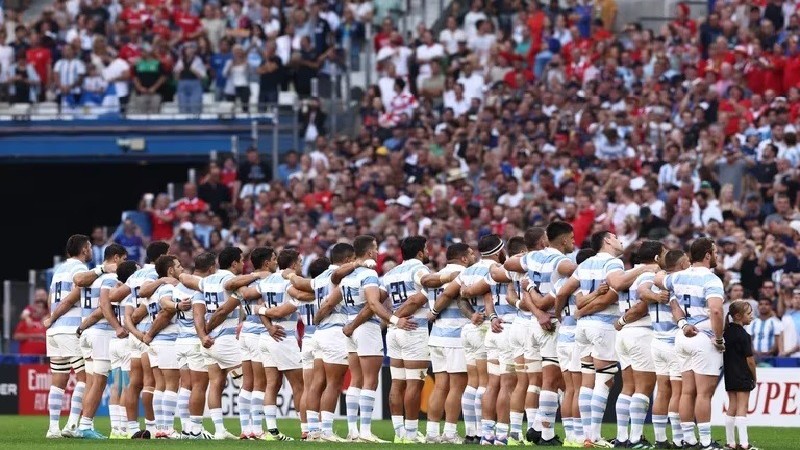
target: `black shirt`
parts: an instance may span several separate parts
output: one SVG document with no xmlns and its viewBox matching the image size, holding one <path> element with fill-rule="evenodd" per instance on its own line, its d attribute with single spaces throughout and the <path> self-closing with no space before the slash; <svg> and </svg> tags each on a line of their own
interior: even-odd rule
<svg viewBox="0 0 800 450">
<path fill-rule="evenodd" d="M 269 183 L 272 178 L 272 172 L 269 165 L 265 162 L 260 161 L 256 164 L 253 164 L 248 161 L 243 161 L 240 166 L 238 172 L 241 179 L 244 183 Z"/>
<path fill-rule="evenodd" d="M 275 55 L 268 57 L 266 62 L 271 62 L 277 65 L 276 71 L 260 74 L 260 79 L 259 81 L 260 89 L 267 91 L 275 91 L 279 90 L 280 85 L 283 81 L 284 75 L 284 69 L 282 61 L 277 55 Z"/>
<path fill-rule="evenodd" d="M 222 184 L 217 184 L 205 183 L 198 186 L 198 197 L 209 204 L 210 209 L 217 215 L 223 217 L 227 216 L 225 211 L 222 207 L 222 203 L 227 203 L 231 201 L 231 197 L 230 190 Z"/>
<path fill-rule="evenodd" d="M 726 328 L 724 332 L 725 345 L 726 349 L 723 355 L 723 362 L 726 391 L 750 391 L 755 387 L 755 383 L 746 358 L 753 356 L 753 351 L 751 337 L 743 327 L 735 323 L 730 323 Z"/>
</svg>

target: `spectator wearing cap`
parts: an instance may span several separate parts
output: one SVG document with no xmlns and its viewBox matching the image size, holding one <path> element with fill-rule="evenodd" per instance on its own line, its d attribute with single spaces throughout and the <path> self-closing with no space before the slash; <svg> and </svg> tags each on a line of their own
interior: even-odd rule
<svg viewBox="0 0 800 450">
<path fill-rule="evenodd" d="M 754 357 L 759 361 L 776 356 L 783 352 L 783 340 L 781 336 L 783 331 L 782 323 L 775 315 L 773 308 L 773 304 L 771 299 L 761 297 L 758 303 L 758 314 L 751 323 L 745 328 L 753 338 Z"/>
<path fill-rule="evenodd" d="M 669 234 L 669 223 L 660 217 L 654 214 L 649 206 L 642 206 L 639 212 L 640 221 L 639 224 L 639 235 L 651 239 L 659 240 Z"/>
</svg>

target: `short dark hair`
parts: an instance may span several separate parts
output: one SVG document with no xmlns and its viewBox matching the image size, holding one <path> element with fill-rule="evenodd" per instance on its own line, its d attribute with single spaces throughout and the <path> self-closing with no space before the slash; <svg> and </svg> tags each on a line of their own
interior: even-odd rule
<svg viewBox="0 0 800 450">
<path fill-rule="evenodd" d="M 354 238 L 353 244 L 355 256 L 360 257 L 365 255 L 371 248 L 376 242 L 375 237 L 370 235 L 361 235 Z"/>
<path fill-rule="evenodd" d="M 159 257 L 168 253 L 169 249 L 169 244 L 164 241 L 155 241 L 150 243 L 147 247 L 146 252 L 146 257 L 145 262 L 150 263 L 156 261 Z"/>
<path fill-rule="evenodd" d="M 606 230 L 602 230 L 604 231 L 600 231 L 593 233 L 590 237 L 590 246 L 595 252 L 595 253 L 599 252 L 603 245 L 605 239 L 610 232 Z"/>
<path fill-rule="evenodd" d="M 104 251 L 104 260 L 108 260 L 116 256 L 122 256 L 127 255 L 127 250 L 120 244 L 113 243 L 108 245 Z"/>
<path fill-rule="evenodd" d="M 221 251 L 218 257 L 219 266 L 221 270 L 226 270 L 230 268 L 234 262 L 241 261 L 243 253 L 241 249 L 237 247 L 227 247 Z"/>
<path fill-rule="evenodd" d="M 511 255 L 515 255 L 523 253 L 527 250 L 527 246 L 525 242 L 524 237 L 516 236 L 509 239 L 507 243 L 508 247 L 508 253 Z"/>
<path fill-rule="evenodd" d="M 571 224 L 563 221 L 555 221 L 550 223 L 547 227 L 546 232 L 548 240 L 552 241 L 562 236 L 573 232 L 573 228 Z"/>
<path fill-rule="evenodd" d="M 665 270 L 672 271 L 680 260 L 682 258 L 686 255 L 682 250 L 671 250 L 666 253 L 665 258 Z"/>
<path fill-rule="evenodd" d="M 330 262 L 333 264 L 340 265 L 348 259 L 353 256 L 355 252 L 353 246 L 348 243 L 336 243 L 331 247 L 330 252 Z"/>
<path fill-rule="evenodd" d="M 90 240 L 88 236 L 80 234 L 76 234 L 69 237 L 66 246 L 66 253 L 68 257 L 74 257 L 79 256 L 83 249 L 86 244 L 90 242 Z"/>
<path fill-rule="evenodd" d="M 309 265 L 308 271 L 310 278 L 315 278 L 327 270 L 331 263 L 331 262 L 328 258 L 323 256 L 316 259 Z"/>
<path fill-rule="evenodd" d="M 250 254 L 250 260 L 253 266 L 253 270 L 259 270 L 263 267 L 265 263 L 272 259 L 272 257 L 275 253 L 274 249 L 270 247 L 256 247 Z"/>
<path fill-rule="evenodd" d="M 197 271 L 208 272 L 216 263 L 217 257 L 215 253 L 211 252 L 204 252 L 194 258 L 194 269 Z"/>
<path fill-rule="evenodd" d="M 449 261 L 458 259 L 463 257 L 467 255 L 469 251 L 470 247 L 466 244 L 462 242 L 454 243 L 449 246 L 446 251 L 446 259 Z"/>
<path fill-rule="evenodd" d="M 117 277 L 117 280 L 123 283 L 137 270 L 137 266 L 136 261 L 128 260 L 118 264 L 116 273 Z"/>
<path fill-rule="evenodd" d="M 155 268 L 157 273 L 160 277 L 164 277 L 168 276 L 168 270 L 174 266 L 177 261 L 177 257 L 170 255 L 161 255 L 155 262 Z"/>
<path fill-rule="evenodd" d="M 655 262 L 655 258 L 660 255 L 663 249 L 663 245 L 661 242 L 653 240 L 647 240 L 642 242 L 636 252 L 636 262 L 642 264 L 651 264 Z"/>
<path fill-rule="evenodd" d="M 691 244 L 690 249 L 690 260 L 692 263 L 699 262 L 703 260 L 706 254 L 709 254 L 712 250 L 714 244 L 713 240 L 705 237 L 702 237 L 697 239 Z"/>
<path fill-rule="evenodd" d="M 580 264 L 590 257 L 595 256 L 597 252 L 591 248 L 582 248 L 577 252 L 576 257 L 576 264 Z"/>
<path fill-rule="evenodd" d="M 278 265 L 279 269 L 283 270 L 288 268 L 292 266 L 299 258 L 299 252 L 294 249 L 283 249 L 278 255 Z"/>
<path fill-rule="evenodd" d="M 403 239 L 400 243 L 400 247 L 403 260 L 408 260 L 416 257 L 420 252 L 424 251 L 427 242 L 427 238 L 418 235 L 416 236 L 410 236 Z"/>
<path fill-rule="evenodd" d="M 526 246 L 528 250 L 533 250 L 542 238 L 546 233 L 545 228 L 541 227 L 529 227 L 524 234 L 524 241 Z"/>
</svg>

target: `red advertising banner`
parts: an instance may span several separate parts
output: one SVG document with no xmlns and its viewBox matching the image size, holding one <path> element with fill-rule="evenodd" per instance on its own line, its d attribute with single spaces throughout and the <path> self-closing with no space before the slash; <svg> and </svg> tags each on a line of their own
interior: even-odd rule
<svg viewBox="0 0 800 450">
<path fill-rule="evenodd" d="M 19 415 L 48 415 L 48 396 L 51 383 L 51 377 L 48 364 L 23 364 L 19 366 L 19 376 L 18 380 L 19 390 Z M 75 374 L 71 373 L 62 404 L 62 414 L 69 412 L 72 394 L 76 381 Z"/>
</svg>

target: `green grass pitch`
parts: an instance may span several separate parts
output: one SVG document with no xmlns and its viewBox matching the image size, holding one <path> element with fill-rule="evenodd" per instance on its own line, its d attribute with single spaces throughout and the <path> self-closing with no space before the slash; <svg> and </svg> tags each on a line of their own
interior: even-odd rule
<svg viewBox="0 0 800 450">
<path fill-rule="evenodd" d="M 343 444 L 292 442 L 279 443 L 256 441 L 203 441 L 199 440 L 185 441 L 140 441 L 118 440 L 88 441 L 73 439 L 45 440 L 44 436 L 47 428 L 47 417 L 15 416 L 2 416 L 0 420 L 0 449 L 80 449 L 89 447 L 102 448 L 133 448 L 137 447 L 149 449 L 154 447 L 210 448 L 235 448 L 265 446 L 284 449 L 345 447 L 371 448 L 377 445 L 347 443 Z M 749 432 L 751 443 L 763 449 L 800 449 L 800 421 L 797 428 L 778 428 L 750 427 Z M 373 433 L 384 439 L 391 440 L 394 435 L 390 421 L 377 421 L 372 424 Z M 298 420 L 279 420 L 279 426 L 284 433 L 299 439 L 300 432 Z M 108 435 L 110 425 L 107 418 L 101 418 L 96 421 L 96 429 L 103 434 Z M 724 427 L 713 427 L 713 438 L 724 445 Z M 239 429 L 239 422 L 235 419 L 226 419 L 226 425 L 232 433 L 237 434 Z M 345 421 L 336 421 L 334 429 L 341 436 L 346 435 L 347 427 Z M 615 426 L 607 423 L 603 428 L 604 436 L 613 437 Z M 413 448 L 442 448 L 442 445 L 428 445 L 414 444 Z M 644 431 L 648 439 L 652 439 L 652 427 L 648 425 Z M 214 430 L 208 418 L 205 424 L 207 430 Z M 385 448 L 402 447 L 392 444 L 379 446 Z M 425 422 L 421 421 L 420 430 L 425 431 Z M 558 434 L 563 437 L 563 433 L 559 425 Z M 65 418 L 61 418 L 63 427 Z"/>
</svg>

